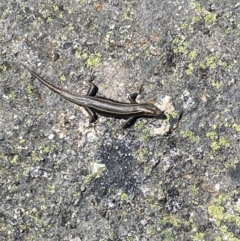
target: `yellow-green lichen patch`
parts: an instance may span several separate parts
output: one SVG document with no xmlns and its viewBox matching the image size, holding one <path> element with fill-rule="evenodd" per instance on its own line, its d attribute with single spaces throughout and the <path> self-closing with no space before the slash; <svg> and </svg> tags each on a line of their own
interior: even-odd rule
<svg viewBox="0 0 240 241">
<path fill-rule="evenodd" d="M 105 36 L 104 38 L 105 48 L 107 51 L 109 49 L 110 45 L 110 40 L 112 33 L 112 31 L 108 31 Z"/>
<path fill-rule="evenodd" d="M 16 97 L 16 92 L 12 90 L 10 92 L 10 97 L 13 101 Z"/>
<path fill-rule="evenodd" d="M 150 176 L 150 175 L 152 171 L 152 167 L 147 165 L 144 165 L 143 170 L 144 168 L 144 175 L 146 176 Z"/>
<path fill-rule="evenodd" d="M 110 239 L 110 240 L 114 240 L 115 234 L 115 230 L 113 229 L 109 229 L 108 231 L 108 235 L 109 237 L 109 238 L 107 238 L 106 240 L 106 238 L 102 239 L 99 240 L 101 241 L 109 241 L 109 239 L 110 238 Z"/>
<path fill-rule="evenodd" d="M 84 177 L 84 181 L 86 184 L 90 184 L 92 180 L 96 179 L 101 177 L 106 169 L 106 166 L 105 165 L 100 163 L 97 163 L 93 162 L 95 163 L 91 164 L 90 168 L 91 173 L 88 175 Z"/>
<path fill-rule="evenodd" d="M 7 71 L 7 66 L 4 64 L 0 64 L 0 71 Z"/>
<path fill-rule="evenodd" d="M 86 0 L 78 0 L 78 1 L 80 5 L 84 5 L 86 2 Z"/>
<path fill-rule="evenodd" d="M 240 132 L 240 125 L 239 125 L 236 123 L 235 123 L 232 125 L 234 129 L 238 132 Z"/>
<path fill-rule="evenodd" d="M 83 48 L 79 47 L 75 50 L 75 54 L 76 58 L 81 59 L 82 59 L 82 49 Z M 86 55 L 86 57 L 85 60 L 87 57 Z"/>
<path fill-rule="evenodd" d="M 40 151 L 46 154 L 52 153 L 56 148 L 56 145 L 52 144 L 45 146 L 41 146 L 37 149 Z"/>
<path fill-rule="evenodd" d="M 49 193 L 54 194 L 56 191 L 56 185 L 52 184 L 53 185 L 49 184 L 48 187 L 48 192 L 51 192 Z"/>
<path fill-rule="evenodd" d="M 187 29 L 189 29 L 189 24 L 186 22 L 185 22 L 181 24 L 180 27 L 182 30 Z"/>
<path fill-rule="evenodd" d="M 127 201 L 129 199 L 128 195 L 124 192 L 120 192 L 116 194 L 120 197 L 120 200 L 125 201 Z"/>
<path fill-rule="evenodd" d="M 11 161 L 11 164 L 17 164 L 18 158 L 19 158 L 18 155 L 14 155 L 14 156 Z"/>
<path fill-rule="evenodd" d="M 76 198 L 80 197 L 80 193 L 75 191 L 72 193 L 72 197 Z"/>
<path fill-rule="evenodd" d="M 25 166 L 22 173 L 23 176 L 28 177 L 29 175 L 29 173 L 31 170 L 30 166 Z"/>
<path fill-rule="evenodd" d="M 19 137 L 19 143 L 21 144 L 25 143 L 26 140 L 21 137 L 20 139 Z"/>
<path fill-rule="evenodd" d="M 234 238 L 234 234 L 228 231 L 228 227 L 224 225 L 219 228 L 220 230 L 224 235 L 223 234 L 224 240 L 233 241 L 239 241 L 239 239 L 235 237 Z"/>
<path fill-rule="evenodd" d="M 177 227 L 177 228 L 181 226 L 181 221 L 175 217 L 170 215 L 166 216 L 165 215 L 161 221 L 162 224 L 167 225 L 165 224 L 170 224 L 175 227 Z"/>
<path fill-rule="evenodd" d="M 141 137 L 140 137 L 143 142 L 148 142 L 150 138 L 150 134 L 151 134 L 150 130 L 145 128 L 146 129 L 143 129 Z"/>
<path fill-rule="evenodd" d="M 191 24 L 193 25 L 197 23 L 201 20 L 201 17 L 199 16 L 194 15 L 191 20 Z"/>
<path fill-rule="evenodd" d="M 210 131 L 212 132 L 207 132 L 206 135 L 210 140 L 215 140 L 217 136 L 217 133 L 214 131 Z"/>
<path fill-rule="evenodd" d="M 188 55 L 188 57 L 192 60 L 196 59 L 197 56 L 199 51 L 198 49 L 193 49 L 195 50 L 190 51 Z"/>
<path fill-rule="evenodd" d="M 240 221 L 240 217 L 239 213 L 240 212 L 236 213 L 237 205 L 235 208 L 228 205 L 231 203 L 231 196 L 220 194 L 219 196 L 213 199 L 209 207 L 208 208 L 208 213 L 211 218 L 215 224 L 217 229 L 218 229 L 218 235 L 215 240 L 223 240 L 221 239 L 227 240 L 236 241 L 238 240 L 234 235 L 229 229 L 227 225 L 236 225 L 239 229 Z M 224 206 L 224 204 L 229 206 L 226 209 Z"/>
<path fill-rule="evenodd" d="M 66 76 L 65 75 L 61 75 L 60 78 L 61 83 L 62 82 L 66 81 Z"/>
<path fill-rule="evenodd" d="M 181 42 L 181 41 L 180 37 L 176 36 L 175 36 L 172 42 L 174 43 L 172 44 L 177 44 Z"/>
<path fill-rule="evenodd" d="M 137 154 L 136 152 L 137 156 L 136 156 L 139 163 L 144 163 L 148 160 L 146 160 L 146 156 L 148 156 L 148 149 L 145 147 L 138 149 Z"/>
<path fill-rule="evenodd" d="M 54 5 L 52 6 L 54 11 L 59 11 L 59 6 L 58 5 Z"/>
<path fill-rule="evenodd" d="M 68 27 L 69 32 L 70 31 L 73 31 L 74 29 L 73 23 L 72 25 L 71 23 Z"/>
<path fill-rule="evenodd" d="M 41 10 L 45 9 L 46 5 L 47 4 L 41 3 L 39 5 L 39 9 Z"/>
<path fill-rule="evenodd" d="M 0 153 L 0 159 L 6 162 L 8 161 L 8 157 L 7 156 Z"/>
<path fill-rule="evenodd" d="M 9 8 L 6 8 L 3 12 L 1 18 L 3 18 L 9 14 L 10 12 Z"/>
<path fill-rule="evenodd" d="M 220 89 L 222 85 L 222 83 L 218 81 L 212 81 L 212 86 L 218 89 Z"/>
<path fill-rule="evenodd" d="M 49 17 L 48 16 L 46 22 L 49 23 L 53 22 L 53 18 Z"/>
<path fill-rule="evenodd" d="M 27 211 L 26 214 L 26 215 L 34 220 L 35 224 L 40 225 L 41 224 L 41 220 L 39 216 L 39 212 L 36 212 L 38 211 L 34 208 L 31 212 Z M 24 224 L 22 227 L 24 228 Z"/>
<path fill-rule="evenodd" d="M 191 1 L 190 5 L 191 5 L 194 10 L 196 14 L 197 15 L 204 19 L 204 22 L 207 24 L 211 24 L 215 22 L 217 18 L 217 14 L 213 12 L 211 12 L 204 8 L 199 2 L 195 1 Z"/>
<path fill-rule="evenodd" d="M 42 211 L 48 210 L 47 209 L 46 205 L 42 204 L 41 203 L 40 208 Z"/>
<path fill-rule="evenodd" d="M 220 146 L 227 147 L 231 146 L 230 145 L 230 144 L 225 138 L 221 136 L 219 139 L 219 142 Z"/>
<path fill-rule="evenodd" d="M 84 60 L 88 68 L 92 68 L 98 65 L 101 59 L 101 55 L 100 53 L 96 53 L 88 55 L 87 53 L 83 53 L 81 48 L 78 48 L 75 52 L 76 59 L 77 58 Z"/>
<path fill-rule="evenodd" d="M 228 63 L 226 61 L 220 60 L 218 62 L 219 66 L 226 67 L 228 66 Z"/>
<path fill-rule="evenodd" d="M 221 148 L 226 148 L 230 146 L 230 142 L 229 141 L 224 138 L 226 137 L 220 136 L 220 137 L 218 136 L 216 131 L 210 131 L 211 132 L 207 132 L 206 135 L 211 141 L 214 141 L 211 143 L 211 147 L 213 151 L 216 151 Z M 215 130 L 216 128 L 216 126 L 214 125 L 211 127 Z"/>
<path fill-rule="evenodd" d="M 97 66 L 99 63 L 101 58 L 101 54 L 100 53 L 97 53 L 89 55 L 86 61 L 87 67 L 90 68 Z"/>
<path fill-rule="evenodd" d="M 191 7 L 195 10 L 195 12 L 200 14 L 203 13 L 204 9 L 201 7 L 200 3 L 193 0 L 191 1 L 190 2 Z"/>
<path fill-rule="evenodd" d="M 237 212 L 240 214 L 240 204 L 237 204 L 236 207 Z"/>
<path fill-rule="evenodd" d="M 29 228 L 30 227 L 26 224 L 21 224 L 19 227 L 21 233 L 23 233 L 28 232 Z"/>
<path fill-rule="evenodd" d="M 61 37 L 61 39 L 62 41 L 66 41 L 68 39 L 67 35 L 63 34 Z"/>
<path fill-rule="evenodd" d="M 144 129 L 144 122 L 142 120 L 138 120 L 134 125 L 134 128 L 137 130 L 142 130 L 143 127 Z"/>
<path fill-rule="evenodd" d="M 147 235 L 151 237 L 152 236 L 154 236 L 157 232 L 156 228 L 151 226 L 147 229 Z"/>
<path fill-rule="evenodd" d="M 210 23 L 210 24 L 215 22 L 217 18 L 217 14 L 215 13 L 208 13 L 204 18 L 205 23 Z"/>
<path fill-rule="evenodd" d="M 127 9 L 125 9 L 123 14 L 124 18 L 125 19 L 132 20 L 131 16 L 130 18 L 131 14 L 131 9 L 128 5 L 126 8 Z"/>
<path fill-rule="evenodd" d="M 133 234 L 128 234 L 127 238 L 125 239 L 128 241 L 134 241 L 134 237 Z"/>
<path fill-rule="evenodd" d="M 211 147 L 213 151 L 217 151 L 219 148 L 224 147 L 226 148 L 230 146 L 230 144 L 225 138 L 221 136 L 219 139 L 219 141 L 216 141 L 211 144 Z"/>
<path fill-rule="evenodd" d="M 204 241 L 205 240 L 204 237 L 204 233 L 198 232 L 196 233 L 195 233 L 192 240 L 195 241 Z"/>
<path fill-rule="evenodd" d="M 28 84 L 27 87 L 27 92 L 28 96 L 32 96 L 33 94 L 33 86 L 30 84 Z"/>
<path fill-rule="evenodd" d="M 185 40 L 180 46 L 179 45 L 177 49 L 179 53 L 187 54 L 186 53 L 186 51 L 188 44 Z"/>
<path fill-rule="evenodd" d="M 195 185 L 192 185 L 191 188 L 192 192 L 194 195 L 198 195 L 199 193 L 199 187 Z"/>
<path fill-rule="evenodd" d="M 213 217 L 216 223 L 219 225 L 221 220 L 223 220 L 224 216 L 224 207 L 217 205 L 213 205 L 208 207 L 208 211 L 209 215 Z"/>
<path fill-rule="evenodd" d="M 192 63 L 191 62 L 188 66 L 188 67 L 185 72 L 186 72 L 187 75 L 191 75 L 193 73 L 194 67 Z"/>
<path fill-rule="evenodd" d="M 42 21 L 43 20 L 39 17 L 37 18 L 33 21 L 33 26 L 35 26 L 38 30 L 40 26 L 40 25 Z"/>
<path fill-rule="evenodd" d="M 206 66 L 212 69 L 215 69 L 217 65 L 216 62 L 216 57 L 214 56 L 208 56 L 207 58 L 206 56 L 205 62 Z"/>
<path fill-rule="evenodd" d="M 181 131 L 180 133 L 183 137 L 187 137 L 188 138 L 194 143 L 198 143 L 199 141 L 199 137 L 194 135 L 195 134 L 191 131 Z"/>
<path fill-rule="evenodd" d="M 31 153 L 31 157 L 32 161 L 36 162 L 40 159 L 39 158 L 35 150 L 34 149 Z"/>
<path fill-rule="evenodd" d="M 167 228 L 165 229 L 161 232 L 161 236 L 165 237 L 164 238 L 164 241 L 175 241 L 174 234 L 173 235 L 173 230 L 171 228 Z"/>
</svg>

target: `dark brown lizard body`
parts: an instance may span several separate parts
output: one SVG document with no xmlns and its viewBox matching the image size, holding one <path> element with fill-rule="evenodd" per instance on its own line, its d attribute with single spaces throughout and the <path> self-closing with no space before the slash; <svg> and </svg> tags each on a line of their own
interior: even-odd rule
<svg viewBox="0 0 240 241">
<path fill-rule="evenodd" d="M 98 91 L 98 87 L 91 82 L 93 80 L 87 82 L 90 86 L 87 95 L 83 96 L 78 96 L 73 94 L 68 91 L 59 88 L 51 84 L 44 79 L 38 75 L 33 71 L 23 64 L 22 64 L 24 68 L 28 70 L 33 76 L 50 89 L 61 96 L 63 98 L 67 100 L 80 106 L 84 107 L 90 116 L 90 123 L 97 121 L 97 114 L 110 117 L 120 118 L 127 119 L 125 123 L 123 124 L 123 128 L 127 128 L 131 124 L 134 119 L 141 117 L 148 117 L 164 119 L 166 118 L 163 112 L 154 105 L 146 103 L 141 104 L 136 102 L 137 93 L 131 94 L 129 97 L 130 103 L 120 102 L 110 99 L 102 97 L 96 96 Z"/>
</svg>

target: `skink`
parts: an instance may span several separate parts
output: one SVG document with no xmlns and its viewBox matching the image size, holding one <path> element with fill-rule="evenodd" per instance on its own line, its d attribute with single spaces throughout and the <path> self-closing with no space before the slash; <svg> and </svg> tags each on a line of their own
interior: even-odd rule
<svg viewBox="0 0 240 241">
<path fill-rule="evenodd" d="M 86 96 L 78 96 L 69 92 L 69 91 L 61 89 L 48 82 L 26 66 L 27 65 L 22 64 L 22 66 L 32 74 L 36 78 L 43 84 L 54 92 L 58 94 L 63 98 L 69 101 L 85 108 L 88 113 L 90 117 L 89 122 L 90 124 L 96 121 L 98 117 L 97 114 L 104 116 L 126 119 L 126 120 L 122 127 L 125 128 L 129 127 L 134 121 L 136 119 L 140 117 L 148 117 L 152 118 L 165 119 L 166 117 L 162 111 L 152 104 L 144 103 L 137 103 L 136 100 L 138 93 L 134 93 L 128 96 L 130 103 L 126 103 L 117 101 L 103 97 L 97 96 L 96 95 L 98 91 L 98 87 L 92 83 L 93 77 L 88 82 L 90 87 Z"/>
</svg>

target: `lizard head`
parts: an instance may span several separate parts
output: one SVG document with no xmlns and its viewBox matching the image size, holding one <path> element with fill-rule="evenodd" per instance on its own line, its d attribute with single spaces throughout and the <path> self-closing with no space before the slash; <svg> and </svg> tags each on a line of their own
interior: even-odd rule
<svg viewBox="0 0 240 241">
<path fill-rule="evenodd" d="M 146 104 L 146 106 L 144 108 L 145 115 L 151 117 L 157 117 L 165 119 L 167 117 L 163 114 L 165 113 L 162 111 L 154 105 L 152 104 Z"/>
</svg>

